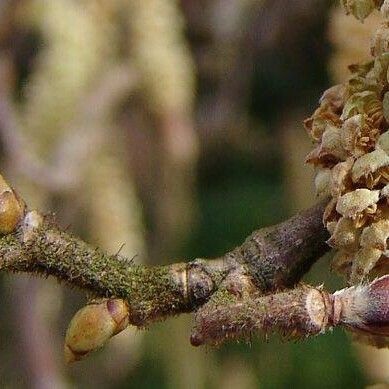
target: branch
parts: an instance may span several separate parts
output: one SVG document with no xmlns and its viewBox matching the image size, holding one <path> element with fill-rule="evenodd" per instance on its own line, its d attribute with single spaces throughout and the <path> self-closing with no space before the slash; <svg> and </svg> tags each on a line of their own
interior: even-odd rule
<svg viewBox="0 0 389 389">
<path fill-rule="evenodd" d="M 88 291 L 96 296 L 123 298 L 129 302 L 131 314 L 130 323 L 139 326 L 147 325 L 150 321 L 179 313 L 192 311 L 205 302 L 224 280 L 232 274 L 241 278 L 235 282 L 242 284 L 249 282 L 254 287 L 264 292 L 290 286 L 298 282 L 314 261 L 329 249 L 324 242 L 328 234 L 322 225 L 321 219 L 324 203 L 320 204 L 295 216 L 283 223 L 256 231 L 240 246 L 220 258 L 211 260 L 197 259 L 191 262 L 151 267 L 132 264 L 130 260 L 116 255 L 110 255 L 57 228 L 54 224 L 34 211 L 26 212 L 14 231 L 3 236 L 0 240 L 0 270 L 11 272 L 24 272 L 54 276 L 59 280 Z M 3 198 L 9 192 L 3 192 Z"/>
<path fill-rule="evenodd" d="M 74 236 L 59 229 L 53 222 L 34 211 L 26 210 L 24 203 L 0 176 L 0 262 L 0 270 L 4 272 L 24 272 L 55 277 L 73 287 L 79 287 L 95 297 L 100 297 L 124 299 L 127 303 L 128 323 L 142 328 L 157 320 L 181 313 L 194 311 L 208 301 L 215 292 L 225 291 L 234 295 L 239 294 L 265 293 L 292 286 L 297 283 L 315 261 L 330 248 L 324 243 L 328 236 L 322 222 L 325 201 L 303 212 L 280 224 L 255 231 L 243 244 L 219 258 L 210 260 L 198 259 L 190 262 L 151 267 L 133 264 L 132 261 L 118 255 L 109 255 Z"/>
<path fill-rule="evenodd" d="M 297 339 L 319 334 L 340 325 L 352 331 L 373 335 L 389 336 L 389 275 L 385 275 L 368 285 L 353 286 L 330 294 L 321 287 L 316 288 L 306 285 L 284 292 L 261 296 L 241 298 L 232 296 L 213 299 L 196 313 L 196 323 L 191 338 L 191 343 L 196 346 L 203 344 L 218 344 L 227 339 L 250 338 L 253 333 L 259 332 L 266 333 L 277 330 L 285 337 Z"/>
</svg>

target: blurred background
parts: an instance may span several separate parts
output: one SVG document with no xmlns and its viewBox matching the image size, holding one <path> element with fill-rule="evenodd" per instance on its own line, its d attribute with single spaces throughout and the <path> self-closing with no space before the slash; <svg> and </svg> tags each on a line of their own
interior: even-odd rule
<svg viewBox="0 0 389 389">
<path fill-rule="evenodd" d="M 311 146 L 300 122 L 314 110 L 323 89 L 346 79 L 348 64 L 368 58 L 370 33 L 379 24 L 379 15 L 372 15 L 362 24 L 344 15 L 335 2 L 320 0 L 0 0 L 0 168 L 32 207 L 54 214 L 61 226 L 112 253 L 120 252 L 137 263 L 158 264 L 217 256 L 241 243 L 252 230 L 280 221 L 314 203 L 311 167 L 304 166 L 304 158 Z M 8 388 L 308 388 L 362 388 L 369 384 L 389 382 L 389 353 L 353 344 L 342 330 L 299 343 L 284 343 L 276 337 L 254 339 L 249 343 L 228 343 L 216 349 L 192 348 L 189 343 L 191 316 L 185 315 L 156 324 L 144 332 L 131 328 L 111 340 L 107 347 L 76 365 L 66 366 L 63 361 L 63 339 L 69 319 L 87 300 L 82 292 L 65 288 L 50 279 L 40 280 L 27 276 L 0 275 L 0 388 Z M 329 272 L 329 258 L 320 259 L 305 280 L 334 289 L 343 285 L 341 280 Z"/>
</svg>

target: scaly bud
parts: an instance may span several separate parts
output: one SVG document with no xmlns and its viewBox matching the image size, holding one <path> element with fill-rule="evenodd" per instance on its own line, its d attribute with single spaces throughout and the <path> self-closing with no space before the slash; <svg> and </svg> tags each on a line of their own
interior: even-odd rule
<svg viewBox="0 0 389 389">
<path fill-rule="evenodd" d="M 23 215 L 24 211 L 24 203 L 19 199 L 17 195 L 14 191 L 7 183 L 0 174 L 0 234 L 7 234 L 13 232 L 20 221 Z"/>
<path fill-rule="evenodd" d="M 78 311 L 70 322 L 66 335 L 64 349 L 66 362 L 69 363 L 80 360 L 90 353 L 100 348 L 112 337 L 125 329 L 128 325 L 129 315 L 129 311 L 127 303 L 120 299 L 103 299 L 87 305 Z"/>
<path fill-rule="evenodd" d="M 342 324 L 354 331 L 360 331 L 374 335 L 389 336 L 389 274 L 377 279 L 368 285 L 359 285 L 344 289 L 334 294 L 334 324 Z"/>
</svg>

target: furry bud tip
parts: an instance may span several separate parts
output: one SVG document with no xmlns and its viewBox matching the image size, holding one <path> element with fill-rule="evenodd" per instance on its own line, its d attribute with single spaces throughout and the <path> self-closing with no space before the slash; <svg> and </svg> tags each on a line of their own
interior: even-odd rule
<svg viewBox="0 0 389 389">
<path fill-rule="evenodd" d="M 371 283 L 367 285 L 359 285 L 344 289 L 334 294 L 335 302 L 335 310 L 337 313 L 337 321 L 352 330 L 367 333 L 374 335 L 389 336 L 389 274 L 375 280 Z"/>
</svg>

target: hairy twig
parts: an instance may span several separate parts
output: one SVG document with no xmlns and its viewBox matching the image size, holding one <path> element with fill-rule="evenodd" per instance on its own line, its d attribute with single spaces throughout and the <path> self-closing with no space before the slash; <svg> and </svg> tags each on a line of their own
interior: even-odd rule
<svg viewBox="0 0 389 389">
<path fill-rule="evenodd" d="M 236 289 L 248 285 L 263 292 L 290 286 L 297 283 L 313 262 L 328 250 L 325 241 L 327 234 L 322 225 L 323 202 L 309 210 L 295 216 L 283 223 L 256 231 L 240 246 L 220 258 L 211 260 L 197 259 L 191 262 L 152 267 L 133 264 L 128 260 L 119 256 L 108 255 L 100 250 L 61 230 L 34 211 L 24 213 L 11 233 L 7 233 L 0 238 L 0 267 L 1 271 L 34 273 L 54 276 L 59 280 L 81 288 L 97 296 L 118 297 L 127 300 L 130 308 L 130 324 L 145 326 L 153 320 L 178 313 L 192 311 L 205 302 L 220 285 L 233 280 Z M 6 220 L 7 213 L 6 208 L 0 216 L 7 224 L 6 233 L 11 230 L 12 223 Z M 4 182 L 1 199 L 9 198 L 9 190 Z M 13 212 L 11 222 L 16 220 Z"/>
<path fill-rule="evenodd" d="M 317 334 L 333 326 L 340 324 L 352 329 L 386 336 L 389 318 L 387 308 L 389 277 L 384 277 L 368 286 L 347 288 L 332 295 L 317 288 L 302 286 L 280 293 L 279 290 L 294 286 L 307 271 L 312 264 L 328 250 L 325 240 L 329 237 L 321 221 L 325 202 L 320 203 L 280 224 L 255 231 L 243 244 L 219 258 L 210 260 L 198 259 L 190 262 L 150 267 L 135 264 L 120 255 L 110 255 L 59 229 L 53 222 L 34 211 L 26 211 L 24 203 L 0 176 L 0 270 L 6 272 L 24 272 L 52 276 L 72 286 L 80 288 L 97 297 L 106 297 L 93 301 L 79 311 L 73 319 L 68 329 L 65 350 L 68 361 L 76 360 L 99 347 L 107 340 L 130 324 L 143 328 L 156 320 L 182 313 L 196 311 L 196 325 L 191 339 L 192 344 L 217 343 L 228 338 L 247 335 L 256 330 L 270 331 L 279 328 L 281 332 L 291 335 L 305 336 Z"/>
<path fill-rule="evenodd" d="M 196 325 L 191 337 L 192 344 L 196 346 L 205 343 L 216 344 L 228 338 L 247 337 L 254 333 L 259 331 L 266 334 L 271 331 L 278 330 L 284 336 L 295 339 L 316 335 L 336 326 L 344 326 L 353 331 L 366 332 L 370 334 L 389 336 L 388 325 L 389 320 L 388 301 L 389 276 L 387 275 L 376 280 L 369 285 L 360 285 L 346 288 L 331 294 L 319 287 L 315 288 L 307 285 L 303 285 L 294 289 L 283 292 L 261 296 L 243 298 L 235 296 L 227 298 L 222 295 L 207 304 L 196 313 Z"/>
</svg>

